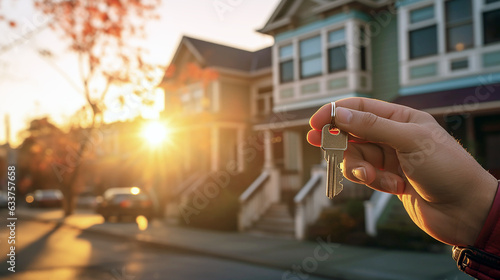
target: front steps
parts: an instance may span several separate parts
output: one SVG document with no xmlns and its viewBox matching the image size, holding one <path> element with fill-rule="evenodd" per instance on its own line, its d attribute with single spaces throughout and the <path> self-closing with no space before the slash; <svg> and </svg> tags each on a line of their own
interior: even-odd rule
<svg viewBox="0 0 500 280">
<path fill-rule="evenodd" d="M 273 203 L 269 208 L 262 216 L 247 232 L 254 235 L 276 237 L 292 239 L 295 239 L 295 222 L 293 217 L 290 212 L 289 207 L 284 203 Z"/>
</svg>

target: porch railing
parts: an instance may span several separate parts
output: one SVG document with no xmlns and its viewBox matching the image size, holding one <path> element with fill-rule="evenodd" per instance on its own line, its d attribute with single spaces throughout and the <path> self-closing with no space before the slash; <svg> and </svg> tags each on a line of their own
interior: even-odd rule
<svg viewBox="0 0 500 280">
<path fill-rule="evenodd" d="M 330 201 L 325 195 L 325 187 L 326 181 L 325 167 L 321 165 L 312 167 L 311 177 L 294 198 L 295 208 L 295 234 L 297 239 L 305 239 L 306 231 L 307 226 L 315 221 L 320 214 L 323 208 L 327 207 L 330 203 Z"/>
<path fill-rule="evenodd" d="M 262 172 L 256 180 L 243 192 L 239 198 L 240 205 L 240 209 L 238 223 L 238 227 L 240 231 L 243 231 L 250 227 L 254 222 L 258 220 L 265 211 L 269 208 L 271 204 L 279 201 L 280 197 L 279 188 L 276 187 L 279 179 L 279 174 L 277 170 L 267 170 Z"/>
<path fill-rule="evenodd" d="M 382 213 L 390 199 L 393 194 L 376 191 L 372 195 L 370 199 L 364 202 L 365 214 L 365 223 L 366 233 L 371 236 L 376 236 L 377 232 L 376 226 L 379 219 Z"/>
</svg>

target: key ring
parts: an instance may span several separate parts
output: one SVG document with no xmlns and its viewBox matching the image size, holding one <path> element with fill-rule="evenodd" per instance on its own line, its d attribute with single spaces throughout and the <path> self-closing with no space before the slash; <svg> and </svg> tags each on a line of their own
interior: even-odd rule
<svg viewBox="0 0 500 280">
<path fill-rule="evenodd" d="M 329 129 L 331 130 L 332 129 L 335 127 L 335 116 L 336 106 L 334 101 L 332 101 L 331 104 L 331 120 Z"/>
</svg>

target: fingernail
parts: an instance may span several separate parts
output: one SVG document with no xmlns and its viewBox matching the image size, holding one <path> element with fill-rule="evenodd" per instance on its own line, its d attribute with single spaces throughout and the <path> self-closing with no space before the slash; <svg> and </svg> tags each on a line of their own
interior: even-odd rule
<svg viewBox="0 0 500 280">
<path fill-rule="evenodd" d="M 366 180 L 366 169 L 363 167 L 359 167 L 352 170 L 353 175 L 359 180 L 363 182 L 367 181 Z"/>
<path fill-rule="evenodd" d="M 335 122 L 339 122 L 345 124 L 349 124 L 353 116 L 351 111 L 345 108 L 339 107 L 335 109 L 337 110 L 336 111 Z"/>
</svg>

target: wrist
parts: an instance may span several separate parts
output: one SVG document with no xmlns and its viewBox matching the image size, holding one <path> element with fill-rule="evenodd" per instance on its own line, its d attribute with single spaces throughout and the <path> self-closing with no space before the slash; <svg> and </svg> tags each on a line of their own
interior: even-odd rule
<svg viewBox="0 0 500 280">
<path fill-rule="evenodd" d="M 498 181 L 492 205 L 485 222 L 473 246 L 461 247 L 454 247 L 452 256 L 457 263 L 458 268 L 468 274 L 476 278 L 488 280 L 500 279 L 500 188 L 500 181 Z"/>
<path fill-rule="evenodd" d="M 477 187 L 469 190 L 467 195 L 463 197 L 465 199 L 462 216 L 459 220 L 463 227 L 458 232 L 458 234 L 462 233 L 462 236 L 459 240 L 458 244 L 453 244 L 460 246 L 469 246 L 476 245 L 476 242 L 485 226 L 488 217 L 491 212 L 493 203 L 496 196 L 499 184 L 498 180 L 485 170 L 483 170 L 485 174 L 484 174 L 476 180 L 475 184 L 470 184 Z"/>
</svg>

